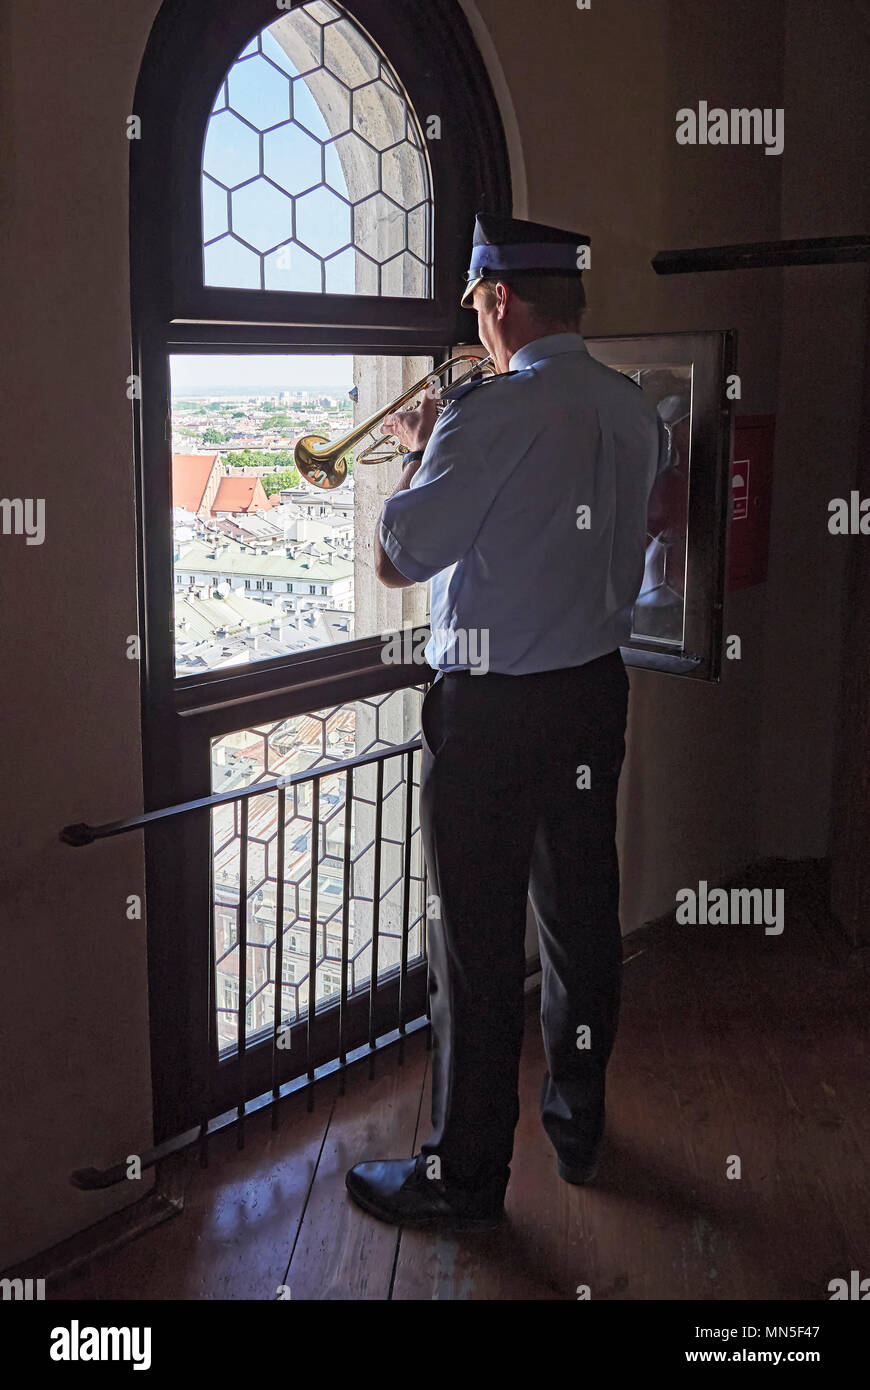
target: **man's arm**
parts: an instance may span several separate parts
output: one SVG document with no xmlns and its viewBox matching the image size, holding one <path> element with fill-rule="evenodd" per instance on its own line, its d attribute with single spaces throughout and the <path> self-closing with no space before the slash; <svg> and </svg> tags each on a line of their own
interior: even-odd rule
<svg viewBox="0 0 870 1390">
<path fill-rule="evenodd" d="M 418 409 L 401 411 L 386 417 L 381 427 L 381 433 L 398 439 L 412 455 L 403 470 L 401 478 L 392 496 L 409 488 L 413 477 L 419 469 L 425 449 L 434 427 L 437 412 L 434 398 L 426 392 Z M 380 517 L 374 535 L 374 565 L 376 577 L 388 588 L 411 587 L 416 581 L 408 578 L 397 569 L 386 553 L 380 541 Z"/>
<path fill-rule="evenodd" d="M 385 551 L 380 540 L 380 518 L 374 534 L 374 566 L 376 578 L 388 588 L 400 588 L 412 586 L 416 581 L 407 578 L 397 570 Z M 410 487 L 411 480 L 419 469 L 423 457 L 422 450 L 414 453 L 404 469 L 399 483 L 391 496 Z"/>
<path fill-rule="evenodd" d="M 475 408 L 474 391 L 460 403 L 451 401 L 434 426 L 429 440 L 410 437 L 400 425 L 391 431 L 414 453 L 426 444 L 422 460 L 409 485 L 385 500 L 377 535 L 394 572 L 381 565 L 380 576 L 385 584 L 404 587 L 407 581 L 427 582 L 459 562 L 470 550 L 504 480 L 503 454 L 512 468 L 518 461 L 502 448 L 494 459 L 488 445 L 492 432 L 492 412 Z"/>
</svg>

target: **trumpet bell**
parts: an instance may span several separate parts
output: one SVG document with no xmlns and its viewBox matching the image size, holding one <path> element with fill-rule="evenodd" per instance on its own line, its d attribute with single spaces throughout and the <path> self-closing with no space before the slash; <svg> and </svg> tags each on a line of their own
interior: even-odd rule
<svg viewBox="0 0 870 1390">
<path fill-rule="evenodd" d="M 363 449 L 356 461 L 360 464 L 372 464 L 391 459 L 405 452 L 397 440 L 390 444 L 389 436 L 374 438 L 374 431 L 387 416 L 408 405 L 411 400 L 461 363 L 472 364 L 453 386 L 480 372 L 495 372 L 492 356 L 482 358 L 477 354 L 465 353 L 444 362 L 389 404 L 337 441 L 330 441 L 323 436 L 313 434 L 302 437 L 294 447 L 294 462 L 301 475 L 318 488 L 331 489 L 341 486 L 348 476 L 349 462 L 353 462 L 353 447 L 367 436 L 372 436 L 372 442 Z"/>
<path fill-rule="evenodd" d="M 352 457 L 352 452 L 335 457 L 328 453 L 330 441 L 326 437 L 314 434 L 310 434 L 299 439 L 294 450 L 294 462 L 301 475 L 314 485 L 322 489 L 331 489 L 339 487 L 345 482 L 348 471 L 348 458 Z M 319 455 L 315 450 L 316 446 L 320 449 Z"/>
</svg>

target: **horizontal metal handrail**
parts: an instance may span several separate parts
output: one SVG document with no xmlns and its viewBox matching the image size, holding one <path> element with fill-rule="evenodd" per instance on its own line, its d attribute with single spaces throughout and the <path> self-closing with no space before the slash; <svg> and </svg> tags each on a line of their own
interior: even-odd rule
<svg viewBox="0 0 870 1390">
<path fill-rule="evenodd" d="M 422 740 L 418 738 L 404 743 L 362 754 L 350 759 L 338 760 L 267 782 L 258 783 L 246 788 L 217 793 L 95 827 L 86 823 L 71 824 L 62 829 L 59 837 L 61 841 L 74 847 L 80 847 L 102 839 L 143 828 L 148 824 L 182 815 L 197 810 L 207 809 L 242 800 L 283 788 L 320 780 L 324 777 L 380 762 L 405 753 L 421 751 Z"/>
<path fill-rule="evenodd" d="M 139 1156 L 144 1168 L 199 1141 L 202 1161 L 206 1161 L 208 1136 L 231 1123 L 238 1125 L 238 1146 L 243 1147 L 245 1116 L 271 1102 L 273 1127 L 277 1127 L 277 1103 L 295 1091 L 307 1088 L 310 1109 L 314 1082 L 337 1071 L 342 1089 L 348 1064 L 368 1055 L 371 1076 L 375 1052 L 397 1041 L 400 1053 L 407 1033 L 426 1027 L 428 1015 L 408 1020 L 409 933 L 421 922 L 425 931 L 425 912 L 411 919 L 411 882 L 420 881 L 425 901 L 425 866 L 421 877 L 412 872 L 411 859 L 414 754 L 423 748 L 421 738 L 373 750 L 348 759 L 335 759 L 286 776 L 170 806 L 102 826 L 70 825 L 61 832 L 63 842 L 76 846 L 142 828 L 152 822 L 238 802 L 240 806 L 239 831 L 238 997 L 235 1060 L 237 1101 L 232 1112 L 216 1113 L 213 1066 L 219 1062 L 215 1011 L 214 902 L 209 915 L 209 946 L 206 1029 L 195 1048 L 202 1085 L 201 1121 Z M 344 776 L 345 800 L 339 997 L 336 1003 L 318 1011 L 316 989 L 318 931 L 321 924 L 317 903 L 321 858 L 319 833 L 310 834 L 311 881 L 308 910 L 308 963 L 309 999 L 306 1018 L 285 1026 L 283 1003 L 284 842 L 287 790 L 304 783 L 312 785 L 311 825 L 319 829 L 322 779 Z M 247 975 L 247 876 L 250 798 L 274 792 L 277 796 L 277 854 L 280 867 L 276 877 L 274 965 L 274 1018 L 257 1037 L 249 1039 Z M 355 769 L 376 767 L 372 926 L 367 1041 L 348 1050 L 348 982 L 351 879 Z M 395 966 L 379 971 L 380 897 L 385 763 L 398 757 L 405 765 L 401 842 L 402 849 L 400 958 Z M 253 1098 L 249 1093 L 245 1059 L 251 1046 L 262 1044 L 270 1047 L 272 1088 Z M 279 1063 L 287 1030 L 304 1032 L 305 1072 L 282 1083 Z M 101 1168 L 78 1169 L 70 1178 L 77 1187 L 90 1190 L 113 1185 L 127 1175 L 124 1162 Z M 332 1015 L 337 1023 L 337 1055 L 317 1065 L 314 1031 L 316 1013 Z M 396 982 L 397 1027 L 385 1033 L 376 1008 L 377 989 L 388 979 Z M 425 947 L 421 943 L 420 957 L 425 961 Z"/>
<path fill-rule="evenodd" d="M 268 1107 L 274 1107 L 281 1101 L 336 1073 L 342 1073 L 353 1064 L 365 1059 L 371 1059 L 372 1053 L 391 1047 L 427 1027 L 430 1019 L 422 1016 L 398 1029 L 393 1029 L 372 1043 L 365 1043 L 347 1053 L 344 1062 L 337 1058 L 316 1068 L 310 1076 L 304 1074 L 245 1102 L 244 1113 L 247 1118 Z M 177 1153 L 199 1144 L 204 1158 L 206 1151 L 203 1147 L 211 1136 L 237 1125 L 240 1119 L 238 1108 L 230 1108 L 221 1115 L 181 1133 L 138 1155 L 140 1171 L 144 1171 Z M 129 1161 L 125 1161 L 101 1169 L 91 1167 L 75 1170 L 70 1176 L 71 1183 L 80 1190 L 93 1191 L 116 1185 L 128 1177 Z"/>
</svg>

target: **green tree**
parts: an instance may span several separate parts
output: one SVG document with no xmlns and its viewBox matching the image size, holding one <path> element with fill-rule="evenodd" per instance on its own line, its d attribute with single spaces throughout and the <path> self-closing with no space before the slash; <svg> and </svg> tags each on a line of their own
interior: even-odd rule
<svg viewBox="0 0 870 1390">
<path fill-rule="evenodd" d="M 299 472 L 294 468 L 289 468 L 278 472 L 263 476 L 261 480 L 266 493 L 269 497 L 285 488 L 297 487 L 299 483 Z"/>
<path fill-rule="evenodd" d="M 293 454 L 286 450 L 277 451 L 257 450 L 248 448 L 240 451 L 230 451 L 225 456 L 225 464 L 230 468 L 245 467 L 268 468 L 272 471 L 277 472 L 293 466 Z"/>
<path fill-rule="evenodd" d="M 225 442 L 227 436 L 222 432 L 212 427 L 207 429 L 203 432 L 202 439 L 204 443 L 216 444 Z"/>
</svg>

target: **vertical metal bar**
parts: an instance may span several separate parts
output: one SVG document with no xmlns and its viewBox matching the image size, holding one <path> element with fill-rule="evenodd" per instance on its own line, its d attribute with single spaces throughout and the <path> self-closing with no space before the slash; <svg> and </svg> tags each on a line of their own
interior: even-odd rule
<svg viewBox="0 0 870 1390">
<path fill-rule="evenodd" d="M 339 1060 L 340 1072 L 339 1093 L 344 1094 L 345 1088 L 346 1046 L 345 1035 L 348 973 L 350 896 L 351 892 L 351 865 L 353 805 L 353 768 L 348 768 L 345 777 L 345 816 L 344 839 L 342 928 L 340 962 L 339 1035 Z"/>
<path fill-rule="evenodd" d="M 422 828 L 421 824 L 420 831 L 420 852 L 422 901 L 421 950 L 426 960 L 426 995 L 425 1012 L 430 1026 L 426 1028 L 426 1051 L 431 1050 L 432 1043 L 431 1024 L 430 968 L 428 942 L 428 890 L 429 884 Z M 423 769 L 421 756 L 420 778 L 417 784 L 418 794 L 418 821 L 420 821 L 420 806 L 422 798 L 422 781 Z"/>
<path fill-rule="evenodd" d="M 209 938 L 207 956 L 208 978 L 206 988 L 207 1013 L 206 1034 L 206 1064 L 202 1074 L 203 1083 L 199 1145 L 199 1163 L 202 1168 L 208 1167 L 208 1127 L 212 1109 L 212 1086 L 213 1070 L 217 1061 L 216 1031 L 217 1033 L 215 976 L 216 970 L 215 931 L 214 847 L 213 810 L 210 814 L 208 879 L 209 883 L 209 907 L 208 922 Z"/>
<path fill-rule="evenodd" d="M 405 1031 L 404 1008 L 404 993 L 408 954 L 408 929 L 410 905 L 410 871 L 413 786 L 413 754 L 409 751 L 406 755 L 405 800 L 405 815 L 403 853 L 403 882 L 402 905 L 401 949 L 398 994 L 398 1029 L 400 1036 L 399 1040 L 398 1059 L 400 1065 L 404 1059 L 404 1035 Z"/>
<path fill-rule="evenodd" d="M 377 764 L 375 829 L 374 840 L 374 865 L 372 899 L 372 924 L 371 969 L 369 1000 L 368 1042 L 370 1050 L 369 1063 L 369 1079 L 374 1079 L 375 1067 L 376 1019 L 375 1012 L 379 957 L 379 932 L 383 819 L 383 796 L 385 760 L 379 760 Z"/>
<path fill-rule="evenodd" d="M 306 1026 L 306 1060 L 308 1081 L 312 1084 L 314 1077 L 313 1054 L 313 1024 L 316 1000 L 317 908 L 319 861 L 319 824 L 320 776 L 315 776 L 312 782 L 310 894 L 309 929 L 308 1012 Z M 313 1111 L 313 1085 L 309 1084 L 307 1091 L 307 1112 Z"/>
<path fill-rule="evenodd" d="M 272 1062 L 272 1091 L 273 1097 L 271 1126 L 273 1130 L 278 1128 L 278 1099 L 280 1082 L 278 1073 L 279 1051 L 279 1036 L 282 1032 L 283 1014 L 283 956 L 284 908 L 285 840 L 286 790 L 283 786 L 278 789 L 278 818 L 276 852 L 277 857 L 276 912 L 275 983 L 273 1017 Z"/>
<path fill-rule="evenodd" d="M 244 1148 L 244 1123 L 246 1092 L 245 1083 L 246 1059 L 247 936 L 247 905 L 248 897 L 247 878 L 249 798 L 242 798 L 240 821 L 239 900 L 238 965 L 237 1055 L 238 1063 L 238 1119 L 237 1148 Z"/>
<path fill-rule="evenodd" d="M 423 946 L 426 958 L 426 1015 L 429 1025 L 426 1030 L 426 1050 L 430 1052 L 432 1045 L 431 1014 L 430 979 L 430 962 L 428 938 L 428 876 L 425 864 L 425 857 L 423 853 L 423 932 L 422 936 Z"/>
</svg>

